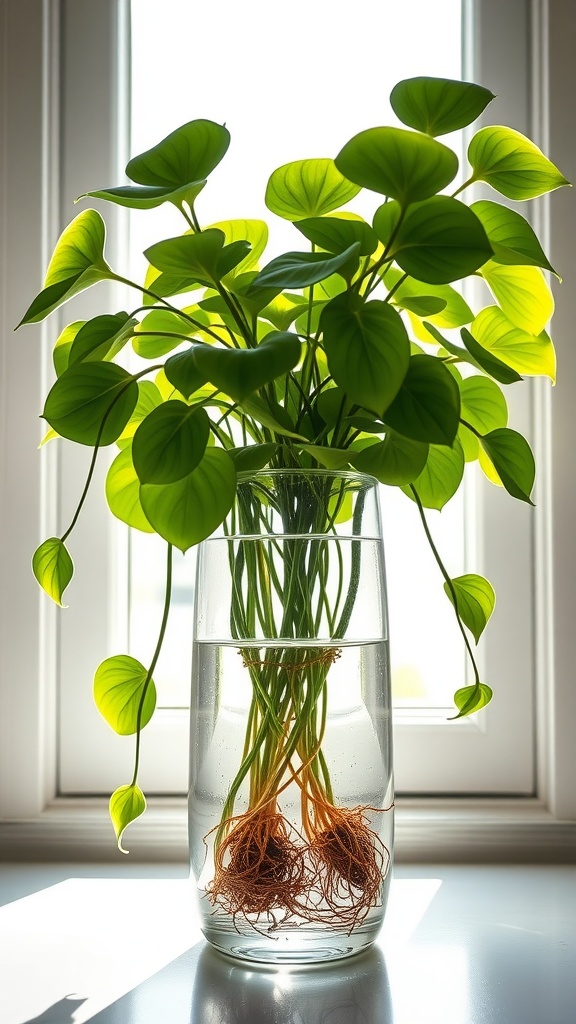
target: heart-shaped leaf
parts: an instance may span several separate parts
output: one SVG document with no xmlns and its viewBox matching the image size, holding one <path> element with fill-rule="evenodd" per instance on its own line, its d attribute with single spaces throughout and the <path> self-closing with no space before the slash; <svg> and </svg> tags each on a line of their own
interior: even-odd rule
<svg viewBox="0 0 576 1024">
<path fill-rule="evenodd" d="M 506 197 L 515 200 L 528 200 L 570 183 L 533 142 L 516 130 L 503 126 L 488 126 L 479 130 L 471 140 L 468 151 L 468 158 L 473 170 L 473 180 L 486 182 Z"/>
<path fill-rule="evenodd" d="M 462 480 L 465 464 L 464 454 L 460 442 L 456 439 L 452 447 L 435 445 L 430 445 L 426 464 L 422 472 L 412 484 L 416 491 L 423 506 L 432 509 L 441 510 L 454 495 L 457 491 Z M 413 494 L 409 486 L 401 489 L 413 500 Z"/>
<path fill-rule="evenodd" d="M 351 464 L 358 470 L 376 477 L 381 483 L 396 486 L 408 485 L 419 477 L 426 463 L 428 454 L 428 445 L 404 437 L 391 431 L 382 442 L 371 444 L 358 453 L 350 457 Z"/>
<path fill-rule="evenodd" d="M 520 433 L 509 428 L 501 428 L 492 431 L 479 439 L 484 451 L 492 463 L 505 489 L 515 498 L 533 504 L 530 495 L 533 487 L 535 476 L 535 464 L 533 455 L 528 443 Z"/>
<path fill-rule="evenodd" d="M 450 149 L 428 136 L 393 127 L 378 127 L 363 131 L 355 136 L 342 148 L 335 161 L 337 167 L 348 179 L 363 187 L 397 200 L 403 209 L 409 204 L 429 198 L 447 186 L 455 177 L 458 167 L 458 159 Z"/>
<path fill-rule="evenodd" d="M 403 382 L 396 396 L 384 413 L 384 419 L 387 424 L 404 436 L 420 442 L 451 445 L 456 435 L 460 414 L 460 397 L 457 383 L 439 359 L 433 356 L 417 355 L 411 357 L 409 367 Z"/>
<path fill-rule="evenodd" d="M 188 475 L 200 462 L 206 449 L 210 432 L 209 417 L 203 408 L 195 409 L 178 400 L 171 400 L 155 408 L 142 422 L 135 433 L 132 448 L 132 460 L 141 484 L 170 484 Z"/>
<path fill-rule="evenodd" d="M 198 466 L 187 476 L 173 483 L 164 485 L 146 484 L 141 486 L 140 494 L 141 504 L 147 519 L 158 534 L 184 552 L 194 545 L 209 537 L 227 515 L 234 500 L 236 488 L 236 473 L 232 459 L 224 450 L 217 448 L 207 448 L 203 458 Z"/>
<path fill-rule="evenodd" d="M 543 273 L 539 268 L 530 266 L 506 266 L 491 261 L 482 266 L 481 273 L 505 315 L 517 327 L 533 335 L 539 335 L 551 318 L 554 311 L 554 299 Z"/>
<path fill-rule="evenodd" d="M 119 851 L 127 855 L 128 851 L 122 847 L 123 834 L 127 826 L 143 814 L 146 809 L 146 801 L 143 793 L 136 784 L 120 786 L 112 795 L 109 804 L 109 812 L 116 836 Z"/>
<path fill-rule="evenodd" d="M 432 136 L 442 135 L 465 127 L 477 119 L 494 96 L 489 90 L 477 84 L 441 78 L 417 77 L 401 81 L 393 89 L 390 96 L 390 103 L 398 118 L 406 125 Z"/>
<path fill-rule="evenodd" d="M 43 290 L 35 298 L 18 325 L 39 322 L 77 293 L 100 281 L 112 278 L 113 274 L 104 259 L 105 224 L 102 218 L 96 210 L 85 210 L 70 223 L 59 238 L 48 267 Z"/>
<path fill-rule="evenodd" d="M 149 247 L 144 254 L 150 263 L 168 277 L 180 281 L 179 291 L 185 287 L 200 284 L 209 287 L 219 283 L 223 277 L 244 260 L 251 247 L 247 241 L 236 241 L 225 247 L 225 233 L 216 229 L 208 229 L 195 234 L 188 234 L 164 240 Z"/>
<path fill-rule="evenodd" d="M 39 584 L 55 603 L 63 607 L 62 599 L 64 591 L 72 579 L 74 568 L 72 560 L 64 543 L 60 538 L 52 537 L 43 542 L 34 553 L 32 564 L 34 574 Z"/>
<path fill-rule="evenodd" d="M 462 380 L 460 384 L 461 402 L 461 418 L 472 425 L 479 433 L 484 434 L 507 425 L 508 413 L 506 400 L 501 390 L 496 383 L 487 377 L 476 375 L 472 375 Z"/>
<path fill-rule="evenodd" d="M 444 583 L 444 589 L 452 604 L 456 607 L 459 616 L 463 623 L 472 633 L 477 644 L 494 609 L 495 603 L 495 592 L 488 580 L 478 574 L 467 574 L 451 580 L 451 587 L 448 583 Z"/>
<path fill-rule="evenodd" d="M 163 399 L 159 389 L 156 384 L 150 381 L 142 380 L 138 382 L 138 400 L 132 414 L 121 435 L 117 438 L 116 443 L 121 449 L 131 445 L 134 434 L 141 422 L 157 407 L 162 403 Z"/>
<path fill-rule="evenodd" d="M 194 359 L 199 373 L 222 391 L 236 401 L 242 401 L 267 383 L 286 373 L 298 363 L 301 353 L 301 346 L 297 335 L 289 332 L 270 332 L 255 349 L 226 349 L 209 346 L 195 346 Z"/>
<path fill-rule="evenodd" d="M 119 655 L 108 658 L 102 662 L 95 673 L 93 690 L 95 703 L 101 714 L 113 730 L 120 735 L 131 735 L 147 725 L 153 715 L 156 704 L 156 689 L 147 669 L 136 659 L 127 655 Z"/>
<path fill-rule="evenodd" d="M 420 281 L 440 285 L 463 279 L 483 266 L 492 255 L 492 249 L 481 222 L 467 206 L 456 199 L 446 196 L 435 196 L 411 206 L 404 217 L 390 251 L 396 262 L 404 271 Z"/>
<path fill-rule="evenodd" d="M 105 488 L 106 498 L 110 509 L 114 516 L 132 528 L 148 533 L 154 532 L 143 511 L 140 501 L 140 482 L 133 464 L 131 446 L 127 445 L 118 455 L 112 463 L 107 474 Z"/>
<path fill-rule="evenodd" d="M 464 717 L 481 709 L 487 705 L 492 699 L 493 693 L 492 689 L 488 685 L 481 683 L 460 688 L 454 695 L 454 700 L 455 704 L 458 709 L 458 714 L 453 716 L 453 720 Z"/>
<path fill-rule="evenodd" d="M 401 317 L 389 304 L 376 300 L 365 302 L 348 292 L 330 301 L 322 312 L 321 323 L 329 368 L 334 380 L 354 402 L 379 414 L 388 407 L 400 388 L 408 370 L 410 347 L 407 332 Z"/>
<path fill-rule="evenodd" d="M 190 183 L 206 179 L 215 167 L 220 163 L 228 148 L 230 141 L 230 134 L 224 126 L 208 120 L 198 119 L 187 123 L 174 131 L 155 146 L 130 160 L 126 168 L 127 176 L 133 181 L 147 186 L 181 187 Z"/>
<path fill-rule="evenodd" d="M 536 266 L 555 273 L 545 254 L 535 233 L 529 222 L 518 213 L 499 203 L 483 200 L 472 204 L 470 208 L 482 222 L 494 253 L 493 259 L 498 263 L 509 265 L 529 265 Z"/>
<path fill-rule="evenodd" d="M 163 369 L 168 380 L 186 400 L 207 382 L 207 376 L 200 371 L 196 363 L 195 354 L 197 345 L 185 351 L 168 358 Z"/>
<path fill-rule="evenodd" d="M 113 359 L 124 346 L 130 337 L 138 322 L 126 313 L 122 312 L 116 314 L 98 316 L 84 323 L 74 338 L 70 348 L 68 364 L 72 365 L 83 360 L 96 360 Z"/>
<path fill-rule="evenodd" d="M 305 219 L 295 223 L 295 227 L 307 238 L 313 243 L 326 251 L 337 254 L 341 253 L 357 242 L 359 246 L 357 255 L 364 256 L 371 255 L 376 249 L 378 245 L 378 238 L 374 230 L 363 220 L 350 220 L 337 217 L 318 217 Z"/>
<path fill-rule="evenodd" d="M 70 367 L 53 385 L 47 397 L 43 415 L 50 425 L 59 435 L 82 444 L 106 446 L 115 441 L 122 433 L 136 405 L 139 396 L 137 383 L 129 373 L 115 363 L 83 362 Z"/>
<path fill-rule="evenodd" d="M 265 195 L 266 205 L 272 212 L 290 221 L 294 221 L 312 217 L 320 217 L 344 205 L 360 191 L 359 187 L 344 177 L 336 167 L 332 159 L 308 159 L 291 162 L 280 167 L 273 172 L 268 182 Z"/>
</svg>

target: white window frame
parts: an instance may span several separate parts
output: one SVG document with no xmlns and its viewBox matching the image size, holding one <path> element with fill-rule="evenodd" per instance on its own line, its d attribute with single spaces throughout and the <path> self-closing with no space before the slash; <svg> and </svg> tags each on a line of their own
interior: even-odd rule
<svg viewBox="0 0 576 1024">
<path fill-rule="evenodd" d="M 56 766 L 57 714 L 55 611 L 42 599 L 28 570 L 31 551 L 42 538 L 55 531 L 61 513 L 54 500 L 45 502 L 51 455 L 39 480 L 37 446 L 40 435 L 29 412 L 32 393 L 39 408 L 49 374 L 46 337 L 41 358 L 37 331 L 11 332 L 41 277 L 60 225 L 69 219 L 69 208 L 60 213 L 58 161 L 61 24 L 65 27 L 64 54 L 84 54 L 75 44 L 74 32 L 89 31 L 90 47 L 102 72 L 93 90 L 93 110 L 71 93 L 64 108 L 69 133 L 75 117 L 89 119 L 95 130 L 116 114 L 117 62 L 127 11 L 126 0 L 26 0 L 5 0 L 0 19 L 3 70 L 0 139 L 3 174 L 2 292 L 0 469 L 2 588 L 0 604 L 0 856 L 112 854 L 104 801 L 60 798 Z M 500 573 L 502 557 L 486 567 L 505 603 L 507 587 L 534 622 L 534 645 L 515 666 L 531 680 L 535 661 L 537 768 L 533 794 L 522 799 L 421 799 L 400 801 L 398 851 L 404 857 L 502 855 L 573 856 L 576 839 L 576 759 L 570 723 L 576 721 L 576 691 L 572 684 L 572 619 L 576 605 L 572 526 L 576 492 L 569 441 L 573 406 L 570 385 L 576 383 L 576 362 L 570 328 L 576 316 L 574 288 L 559 292 L 554 334 L 561 360 L 561 380 L 551 401 L 547 386 L 534 385 L 532 406 L 542 427 L 534 439 L 539 457 L 538 512 L 531 529 L 519 520 L 523 543 L 534 547 L 536 567 L 535 587 L 525 583 L 519 596 L 517 571 Z M 571 142 L 571 112 L 565 98 L 574 94 L 575 72 L 572 57 L 575 35 L 572 0 L 475 0 L 465 4 L 475 23 L 475 53 L 470 55 L 474 76 L 506 95 L 530 96 L 514 125 L 538 140 L 569 177 L 576 178 Z M 180 801 L 156 799 L 139 830 L 139 854 L 185 856 L 185 826 Z M 572 195 L 565 189 L 550 203 L 549 248 L 553 265 L 569 268 L 575 264 L 571 247 L 576 220 Z M 64 185 L 76 194 L 86 187 L 88 166 L 96 183 L 115 179 L 118 156 L 114 143 L 111 152 L 96 146 L 78 164 L 81 180 Z M 499 510 L 496 497 L 488 505 L 484 526 L 489 530 Z M 98 637 L 110 622 L 93 621 L 90 635 Z M 445 726 L 439 726 L 438 757 L 444 755 Z M 89 522 L 85 522 L 85 542 L 95 543 Z M 93 588 L 88 574 L 78 587 Z M 42 246 L 38 245 L 38 224 L 42 224 Z M 510 645 L 510 626 L 501 642 Z M 77 588 L 75 604 L 85 603 Z M 119 124 L 115 141 L 124 135 Z"/>
</svg>

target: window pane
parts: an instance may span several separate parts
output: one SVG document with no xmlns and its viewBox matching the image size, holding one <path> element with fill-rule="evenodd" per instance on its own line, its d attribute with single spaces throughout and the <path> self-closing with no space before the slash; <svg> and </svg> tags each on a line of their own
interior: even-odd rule
<svg viewBox="0 0 576 1024">
<path fill-rule="evenodd" d="M 163 0 L 161 19 L 156 0 L 132 0 L 132 153 L 142 152 L 184 122 L 200 116 L 227 124 L 232 136 L 230 151 L 197 201 L 197 211 L 203 228 L 216 220 L 246 216 L 271 220 L 270 256 L 295 246 L 295 229 L 267 213 L 263 198 L 268 177 L 273 168 L 296 158 L 335 155 L 347 139 L 364 128 L 395 121 L 387 100 L 391 89 L 400 79 L 422 74 L 461 78 L 461 0 L 403 0 L 400 16 L 396 1 L 363 0 L 360 17 L 348 18 L 333 0 L 293 0 L 283 23 L 273 20 L 267 0 L 222 1 L 215 6 L 190 4 L 188 0 Z M 453 691 L 463 684 L 465 668 L 461 640 L 449 602 L 442 597 L 442 581 L 422 531 L 415 506 L 395 489 L 383 489 L 394 688 L 397 707 L 451 707 Z M 138 534 L 131 540 L 130 637 L 131 653 L 148 663 L 157 635 L 163 598 L 164 544 L 155 537 Z M 193 575 L 193 553 L 178 559 L 175 570 L 174 597 L 165 651 L 155 673 L 162 706 L 186 706 L 190 673 Z M 460 496 L 440 513 L 429 513 L 430 525 L 452 576 L 464 572 L 464 504 Z M 131 217 L 132 274 L 143 275 L 142 250 L 159 238 L 182 232 L 184 225 L 176 210 L 163 208 Z M 354 209 L 370 218 L 379 202 L 367 192 L 354 201 Z M 396 45 L 399 16 L 409 35 L 409 46 Z"/>
</svg>

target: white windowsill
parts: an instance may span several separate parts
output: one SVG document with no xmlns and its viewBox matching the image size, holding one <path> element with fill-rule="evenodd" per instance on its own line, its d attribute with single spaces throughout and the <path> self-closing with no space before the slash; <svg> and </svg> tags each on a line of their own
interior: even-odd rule
<svg viewBox="0 0 576 1024">
<path fill-rule="evenodd" d="M 434 860 L 446 862 L 482 863 L 506 862 L 543 863 L 576 863 L 576 822 L 557 820 L 539 800 L 513 798 L 443 799 L 399 798 L 396 809 L 395 859 L 401 864 Z M 68 798 L 52 801 L 42 814 L 35 818 L 0 822 L 0 861 L 114 861 L 121 857 L 116 848 L 105 799 Z M 125 838 L 133 861 L 186 862 L 188 857 L 185 800 L 176 798 L 151 799 L 145 817 L 132 825 Z"/>
</svg>

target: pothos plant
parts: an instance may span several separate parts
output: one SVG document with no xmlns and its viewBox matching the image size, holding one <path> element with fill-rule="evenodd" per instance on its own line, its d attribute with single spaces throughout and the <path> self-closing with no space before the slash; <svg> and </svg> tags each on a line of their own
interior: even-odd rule
<svg viewBox="0 0 576 1024">
<path fill-rule="evenodd" d="M 475 573 L 450 579 L 431 535 L 425 510 L 443 508 L 460 487 L 466 463 L 474 463 L 515 499 L 530 503 L 536 469 L 525 437 L 509 426 L 505 391 L 531 374 L 555 378 L 555 354 L 546 327 L 554 307 L 545 272 L 555 273 L 531 225 L 520 213 L 494 198 L 465 202 L 472 186 L 481 181 L 506 200 L 525 201 L 569 183 L 532 141 L 508 126 L 481 127 L 467 146 L 469 166 L 456 186 L 459 158 L 439 137 L 471 125 L 494 97 L 477 84 L 422 77 L 400 82 L 391 92 L 391 107 L 404 127 L 374 127 L 353 136 L 334 158 L 298 159 L 272 172 L 264 196 L 270 212 L 294 224 L 295 250 L 267 258 L 267 225 L 261 220 L 239 219 L 204 225 L 201 198 L 209 176 L 228 150 L 228 128 L 207 120 L 192 120 L 126 165 L 129 183 L 85 195 L 142 211 L 170 202 L 184 217 L 183 234 L 156 242 L 145 251 L 148 267 L 143 284 L 128 280 L 105 262 L 105 223 L 95 208 L 82 211 L 62 233 L 49 264 L 44 287 L 24 315 L 22 324 L 38 323 L 79 292 L 102 281 L 121 282 L 135 291 L 134 308 L 71 323 L 57 336 L 53 355 L 56 378 L 42 411 L 50 434 L 93 448 L 89 471 L 70 525 L 61 536 L 44 541 L 33 556 L 36 580 L 59 605 L 74 572 L 68 542 L 87 495 L 101 449 L 114 445 L 119 449 L 106 475 L 106 497 L 111 513 L 133 529 L 159 534 L 167 543 L 166 597 L 154 656 L 147 667 L 126 654 L 109 658 L 95 671 L 94 694 L 99 711 L 118 734 L 137 736 L 134 778 L 114 792 L 109 806 L 120 849 L 123 829 L 144 811 L 146 801 L 137 783 L 141 733 L 153 715 L 156 697 L 153 675 L 164 636 L 169 607 L 172 547 L 184 552 L 210 536 L 228 515 L 235 498 L 238 473 L 264 468 L 353 468 L 399 489 L 415 503 L 471 661 L 475 681 L 455 693 L 456 718 L 486 706 L 493 692 L 479 676 L 473 650 L 494 608 L 491 583 Z M 456 285 L 473 277 L 482 278 L 493 298 L 474 311 Z M 371 223 L 348 206 L 362 188 L 376 194 Z M 125 358 L 128 344 L 137 358 Z"/>
</svg>

